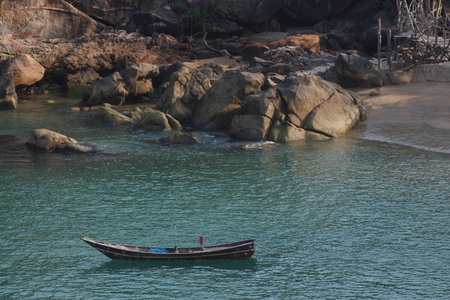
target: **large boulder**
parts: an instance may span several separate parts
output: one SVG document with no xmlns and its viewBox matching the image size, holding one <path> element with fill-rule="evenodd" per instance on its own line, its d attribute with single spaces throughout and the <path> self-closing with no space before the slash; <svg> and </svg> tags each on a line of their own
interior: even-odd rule
<svg viewBox="0 0 450 300">
<path fill-rule="evenodd" d="M 348 97 L 348 94 L 342 93 L 335 93 L 328 99 L 312 110 L 304 122 L 303 127 L 308 130 L 324 134 L 325 135 L 335 137 L 343 135 L 349 131 L 352 128 L 358 124 L 362 117 L 360 106 L 356 105 L 354 98 Z"/>
<path fill-rule="evenodd" d="M 135 129 L 144 129 L 148 131 L 162 131 L 181 130 L 182 128 L 181 124 L 175 119 L 170 115 L 157 110 L 152 109 L 148 109 L 146 114 L 135 124 Z"/>
<path fill-rule="evenodd" d="M 59 0 L 3 0 L 0 4 L 0 35 L 10 34 L 14 39 L 29 38 L 64 38 L 68 39 L 78 37 L 90 33 L 100 31 L 104 26 L 93 19 L 70 4 L 69 1 Z"/>
<path fill-rule="evenodd" d="M 243 59 L 247 61 L 251 61 L 256 57 L 260 57 L 262 54 L 270 49 L 268 46 L 260 43 L 252 43 L 245 45 L 239 52 Z"/>
<path fill-rule="evenodd" d="M 138 27 L 140 32 L 147 35 L 151 36 L 154 32 L 159 33 L 163 33 L 172 35 L 176 36 L 182 33 L 183 29 L 183 18 L 169 7 L 162 7 L 151 10 L 134 13 L 132 18 L 134 22 Z"/>
<path fill-rule="evenodd" d="M 30 56 L 25 54 L 21 54 L 7 60 L 0 62 L 0 74 L 11 74 L 16 87 L 20 87 L 27 86 L 31 85 L 39 81 L 43 78 L 45 72 L 45 68 L 41 65 L 34 59 Z"/>
<path fill-rule="evenodd" d="M 120 76 L 122 77 L 125 84 L 125 88 L 128 92 L 125 100 L 134 100 L 142 96 L 148 95 L 153 91 L 153 87 L 152 80 L 159 75 L 159 69 L 156 65 L 152 64 L 144 63 L 138 63 L 131 66 L 119 72 Z"/>
<path fill-rule="evenodd" d="M 239 0 L 238 3 L 238 7 L 234 10 L 232 12 L 238 22 L 242 24 L 260 24 L 269 22 L 282 8 L 282 1 L 278 0 Z"/>
<path fill-rule="evenodd" d="M 283 6 L 283 11 L 289 16 L 303 23 L 315 23 L 324 20 L 330 19 L 343 12 L 349 7 L 353 0 L 282 0 Z"/>
<path fill-rule="evenodd" d="M 277 142 L 285 142 L 307 138 L 322 139 L 343 135 L 366 117 L 360 99 L 336 84 L 323 80 L 319 77 L 302 73 L 289 73 L 281 83 L 264 91 L 248 95 L 242 104 L 243 108 L 243 113 L 234 117 L 231 125 L 230 134 L 232 138 L 243 140 L 269 140 Z"/>
<path fill-rule="evenodd" d="M 199 70 L 190 68 L 184 66 L 178 71 L 171 74 L 168 86 L 165 90 L 157 107 L 165 111 L 166 111 L 176 119 L 183 123 L 189 122 L 192 118 L 196 103 L 199 101 L 211 86 L 211 79 Z"/>
<path fill-rule="evenodd" d="M 192 120 L 193 125 L 198 128 L 207 130 L 226 129 L 230 127 L 231 121 L 234 116 L 242 113 L 242 102 L 245 96 L 251 93 L 260 91 L 264 81 L 264 75 L 260 73 L 252 73 L 236 71 L 229 71 L 216 83 L 209 89 L 196 106 Z"/>
<path fill-rule="evenodd" d="M 265 116 L 259 115 L 237 115 L 232 119 L 231 128 L 229 133 L 232 137 L 236 139 L 247 140 L 257 140 L 255 141 L 263 140 L 267 140 L 268 135 L 271 124 L 271 119 Z"/>
<path fill-rule="evenodd" d="M 132 15 L 136 11 L 152 9 L 156 4 L 154 0 L 113 0 L 71 0 L 70 3 L 75 7 L 95 19 L 105 24 L 108 24 L 112 26 L 119 26 L 124 27 L 129 25 Z"/>
<path fill-rule="evenodd" d="M 18 106 L 17 96 L 14 83 L 12 76 L 8 74 L 9 75 L 4 75 L 0 77 L 0 109 L 14 109 Z"/>
<path fill-rule="evenodd" d="M 112 125 L 120 125 L 129 124 L 133 122 L 133 119 L 126 116 L 120 112 L 110 107 L 106 106 L 105 107 L 101 107 L 97 112 L 98 115 L 104 120 L 108 123 Z"/>
<path fill-rule="evenodd" d="M 91 146 L 84 145 L 80 143 L 74 139 L 53 131 L 46 129 L 37 129 L 32 131 L 32 133 L 26 144 L 29 149 L 44 152 L 74 153 L 92 153 L 97 151 Z"/>
<path fill-rule="evenodd" d="M 117 71 L 111 75 L 97 81 L 92 84 L 84 90 L 82 104 L 90 106 L 99 105 L 105 103 L 116 105 L 120 105 L 124 102 L 128 92 L 125 87 L 126 85 L 122 77 Z"/>
<path fill-rule="evenodd" d="M 383 82 L 383 76 L 381 72 L 376 65 L 372 63 L 367 59 L 361 56 L 354 54 L 349 55 L 342 53 L 336 60 L 335 64 L 338 75 L 339 84 L 345 87 L 355 87 L 359 86 L 370 87 L 377 87 L 382 86 Z"/>
</svg>

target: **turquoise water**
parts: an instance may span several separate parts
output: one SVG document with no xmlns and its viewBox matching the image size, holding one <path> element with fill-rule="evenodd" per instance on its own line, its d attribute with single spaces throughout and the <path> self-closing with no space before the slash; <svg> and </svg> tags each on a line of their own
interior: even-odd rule
<svg viewBox="0 0 450 300">
<path fill-rule="evenodd" d="M 198 134 L 205 144 L 198 146 L 161 146 L 154 142 L 161 135 L 111 127 L 85 114 L 72 114 L 65 111 L 77 101 L 52 95 L 23 100 L 16 111 L 0 111 L 0 135 L 13 135 L 17 138 L 0 143 L 0 238 L 1 242 L 0 299 L 191 299 L 199 297 L 216 299 L 448 299 L 450 277 L 449 154 L 366 139 L 354 135 L 325 142 L 300 142 L 283 145 L 253 144 L 243 151 L 240 144 L 229 143 L 206 134 Z M 198 236 L 204 236 L 206 246 L 256 237 L 258 250 L 250 261 L 182 262 L 113 262 L 80 240 L 82 236 L 118 243 L 170 247 L 175 245 L 174 224 L 177 228 L 179 247 L 198 245 Z M 52 153 L 30 153 L 23 145 L 31 129 L 44 127 L 96 145 L 104 151 L 101 155 L 64 155 Z M 46 103 L 48 99 L 56 100 L 54 104 Z"/>
</svg>

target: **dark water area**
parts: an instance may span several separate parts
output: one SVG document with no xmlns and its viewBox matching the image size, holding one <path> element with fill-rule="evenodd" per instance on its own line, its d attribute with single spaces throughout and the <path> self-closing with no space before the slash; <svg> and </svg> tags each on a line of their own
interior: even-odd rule
<svg viewBox="0 0 450 300">
<path fill-rule="evenodd" d="M 67 109 L 78 101 L 64 96 L 49 95 L 20 100 L 19 108 L 13 111 L 0 111 L 0 136 L 10 136 L 0 139 L 0 238 L 1 242 L 0 299 L 189 299 L 200 297 L 215 299 L 446 299 L 450 293 L 450 217 L 449 154 L 431 147 L 417 147 L 391 140 L 391 135 L 379 140 L 371 138 L 370 134 L 382 135 L 380 128 L 362 128 L 362 132 L 325 142 L 299 142 L 280 145 L 266 143 L 248 145 L 247 150 L 208 134 L 198 134 L 205 144 L 194 146 L 162 146 L 155 142 L 163 134 L 134 131 L 127 127 L 112 127 L 97 120 L 89 114 L 68 113 Z M 175 246 L 174 225 L 177 226 L 179 247 L 198 246 L 198 236 L 204 236 L 206 246 L 256 237 L 258 249 L 249 261 L 177 262 L 113 262 L 80 240 L 82 236 L 115 243 L 168 247 Z M 23 145 L 34 128 L 46 128 L 98 146 L 104 153 L 93 155 L 70 155 L 30 152 Z"/>
</svg>

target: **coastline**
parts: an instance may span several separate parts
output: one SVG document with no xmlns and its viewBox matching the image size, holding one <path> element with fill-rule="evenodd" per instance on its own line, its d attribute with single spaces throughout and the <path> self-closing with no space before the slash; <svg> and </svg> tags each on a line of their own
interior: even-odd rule
<svg viewBox="0 0 450 300">
<path fill-rule="evenodd" d="M 397 144 L 429 151 L 450 154 L 450 82 L 443 82 L 430 81 L 423 83 L 413 83 L 401 85 L 388 85 L 376 88 L 349 88 L 354 92 L 358 93 L 363 100 L 368 118 L 346 135 L 351 136 L 357 136 L 363 139 Z M 220 65 L 226 70 L 236 69 L 244 63 L 238 57 L 234 59 L 220 57 L 184 63 L 190 67 L 196 67 L 205 63 L 214 63 Z"/>
<path fill-rule="evenodd" d="M 427 83 L 414 83 L 405 85 L 385 86 L 379 88 L 361 89 L 357 91 L 361 96 L 366 107 L 368 114 L 367 124 L 384 122 L 385 123 L 425 123 L 433 127 L 450 130 L 450 82 L 443 83 L 441 82 L 429 82 Z M 369 97 L 370 93 L 379 93 L 379 95 Z"/>
<path fill-rule="evenodd" d="M 450 154 L 450 82 L 428 82 L 426 83 L 415 83 L 403 85 L 384 86 L 380 88 L 354 89 L 362 97 L 368 116 L 366 121 L 361 124 L 365 127 L 361 134 L 361 138 L 398 144 L 435 152 Z"/>
</svg>

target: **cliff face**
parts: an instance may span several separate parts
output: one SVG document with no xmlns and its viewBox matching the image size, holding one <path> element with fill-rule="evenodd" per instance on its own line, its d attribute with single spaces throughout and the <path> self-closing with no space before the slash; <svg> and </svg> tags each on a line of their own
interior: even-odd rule
<svg viewBox="0 0 450 300">
<path fill-rule="evenodd" d="M 73 0 L 69 2 L 76 8 L 90 16 L 97 21 L 110 26 L 120 26 L 124 27 L 129 25 L 132 13 L 153 9 L 163 5 L 170 1 L 154 0 Z"/>
<path fill-rule="evenodd" d="M 24 0 L 20 1 L 14 0 L 4 0 L 0 2 L 0 35 L 11 35 L 11 37 L 17 39 L 34 37 L 35 38 L 66 38 L 68 39 L 81 36 L 85 34 L 100 31 L 103 26 L 88 16 L 65 1 L 59 0 Z"/>
<path fill-rule="evenodd" d="M 137 13 L 161 7 L 173 1 L 153 0 L 22 0 L 1 0 L 0 5 L 0 35 L 10 35 L 13 39 L 32 38 L 64 38 L 69 39 L 82 36 L 89 33 L 98 32 L 109 26 L 116 29 L 126 29 L 133 32 L 136 28 L 132 16 Z M 287 16 L 293 20 L 294 24 L 307 24 L 311 25 L 326 20 L 330 20 L 352 11 L 353 7 L 363 7 L 365 12 L 376 10 L 378 1 L 370 0 L 362 0 L 358 1 L 344 0 L 239 0 L 234 4 L 228 0 L 215 0 L 214 4 L 220 6 L 226 13 L 226 20 L 245 27 L 263 25 L 275 20 L 283 21 Z M 178 0 L 200 5 L 207 0 Z"/>
<path fill-rule="evenodd" d="M 352 0 L 283 0 L 283 9 L 285 13 L 293 18 L 303 22 L 318 22 L 332 18 L 346 10 L 351 4 Z"/>
</svg>

